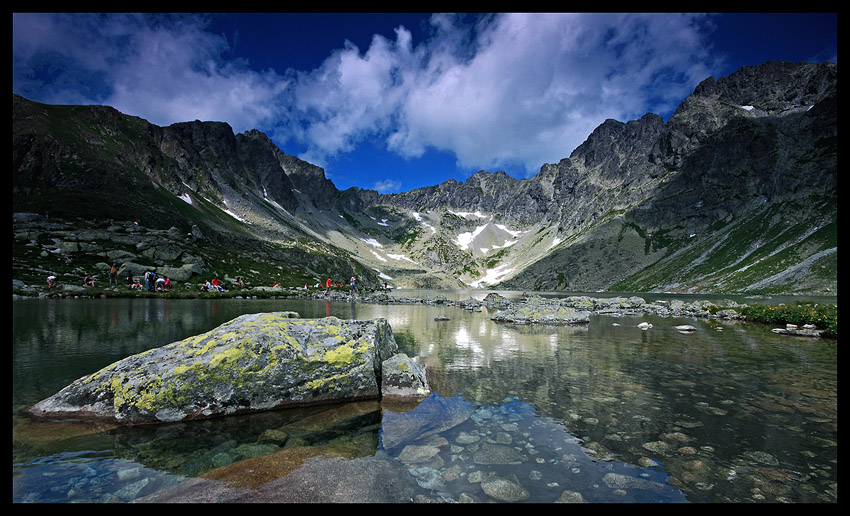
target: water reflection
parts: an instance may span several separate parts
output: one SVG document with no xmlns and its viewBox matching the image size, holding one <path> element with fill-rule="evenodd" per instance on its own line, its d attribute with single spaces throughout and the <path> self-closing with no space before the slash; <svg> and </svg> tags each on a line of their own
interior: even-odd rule
<svg viewBox="0 0 850 516">
<path fill-rule="evenodd" d="M 298 470 L 307 449 L 318 457 L 370 458 L 404 468 L 410 482 L 398 496 L 420 497 L 418 501 L 748 501 L 835 502 L 837 498 L 837 393 L 836 342 L 780 337 L 763 327 L 701 320 L 600 316 L 581 326 L 553 327 L 494 324 L 486 310 L 477 313 L 440 305 L 370 305 L 316 301 L 251 301 L 72 300 L 16 303 L 13 320 L 13 500 L 18 501 L 125 501 L 152 494 L 196 476 L 228 483 L 250 478 L 254 487 L 270 481 L 255 472 Z M 425 365 L 435 395 L 416 407 L 346 405 L 145 428 L 94 428 L 68 424 L 33 424 L 14 415 L 17 409 L 51 394 L 67 383 L 127 355 L 200 333 L 243 313 L 294 309 L 304 317 L 387 318 L 403 351 Z M 673 326 L 691 323 L 697 330 L 682 334 Z M 311 438 L 294 430 L 313 422 Z M 646 332 L 636 326 L 644 320 L 654 325 Z"/>
</svg>

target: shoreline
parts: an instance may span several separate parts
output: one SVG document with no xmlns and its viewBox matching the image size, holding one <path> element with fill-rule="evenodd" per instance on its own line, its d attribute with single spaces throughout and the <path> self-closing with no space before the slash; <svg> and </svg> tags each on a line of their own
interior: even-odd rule
<svg viewBox="0 0 850 516">
<path fill-rule="evenodd" d="M 500 310 L 492 318 L 495 322 L 528 325 L 561 325 L 585 323 L 587 315 L 629 316 L 650 315 L 665 317 L 689 317 L 765 324 L 783 327 L 772 329 L 776 333 L 808 337 L 837 339 L 837 295 L 832 315 L 833 305 L 808 302 L 819 310 L 813 314 L 803 301 L 808 296 L 782 295 L 780 297 L 802 297 L 797 303 L 806 308 L 787 308 L 785 303 L 770 305 L 761 302 L 772 299 L 770 295 L 757 295 L 727 294 L 731 296 L 752 298 L 755 303 L 740 303 L 727 299 L 721 304 L 695 298 L 687 301 L 679 299 L 647 301 L 639 295 L 603 297 L 576 295 L 561 297 L 542 297 L 538 294 L 518 293 L 521 300 L 512 300 L 492 291 L 488 292 L 482 301 L 471 296 L 465 300 L 453 300 L 437 293 L 418 297 L 392 296 L 386 290 L 364 291 L 354 295 L 343 289 L 332 290 L 327 296 L 322 288 L 310 292 L 300 288 L 285 288 L 280 287 L 218 292 L 167 292 L 127 291 L 108 288 L 95 293 L 84 287 L 77 287 L 71 292 L 65 291 L 52 295 L 39 292 L 32 296 L 13 293 L 13 299 L 152 299 L 291 299 L 336 302 L 357 302 L 371 304 L 419 304 L 452 306 L 469 311 L 480 311 L 483 307 Z M 828 314 L 824 316 L 818 305 L 827 307 Z M 570 311 L 569 317 L 564 316 L 564 310 Z M 713 297 L 725 294 L 709 294 Z M 655 296 L 664 294 L 646 293 Z"/>
</svg>

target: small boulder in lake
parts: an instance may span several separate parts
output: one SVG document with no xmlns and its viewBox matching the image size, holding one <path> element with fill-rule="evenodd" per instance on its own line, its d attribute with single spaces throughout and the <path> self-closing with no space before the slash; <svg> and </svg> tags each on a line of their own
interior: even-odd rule
<svg viewBox="0 0 850 516">
<path fill-rule="evenodd" d="M 34 405 L 28 410 L 34 415 L 54 417 L 107 419 L 130 424 L 179 421 L 297 406 L 381 398 L 382 363 L 400 353 L 389 325 L 383 318 L 367 321 L 345 321 L 332 317 L 320 319 L 300 319 L 295 312 L 244 314 L 208 332 L 125 358 L 72 383 L 56 394 Z M 405 392 L 424 392 L 412 386 L 405 385 Z M 416 376 L 424 379 L 424 370 Z"/>
<path fill-rule="evenodd" d="M 558 304 L 557 300 L 553 302 L 547 300 L 535 299 L 519 304 L 511 304 L 491 318 L 495 321 L 520 324 L 572 325 L 577 324 L 588 323 L 590 312 Z"/>
</svg>

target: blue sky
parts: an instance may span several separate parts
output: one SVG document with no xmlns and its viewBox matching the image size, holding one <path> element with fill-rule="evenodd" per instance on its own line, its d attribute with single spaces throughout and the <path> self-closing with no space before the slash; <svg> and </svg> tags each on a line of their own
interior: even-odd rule
<svg viewBox="0 0 850 516">
<path fill-rule="evenodd" d="M 386 13 L 247 13 L 151 14 L 13 13 L 13 91 L 32 100 L 52 104 L 104 104 L 163 126 L 187 120 L 225 121 L 238 133 L 255 128 L 265 132 L 283 151 L 320 166 L 339 189 L 358 187 L 393 193 L 438 184 L 450 178 L 463 181 L 478 170 L 505 171 L 516 178 L 531 177 L 544 165 L 565 158 L 606 118 L 629 122 L 651 111 L 667 119 L 703 78 L 727 76 L 742 66 L 759 64 L 768 60 L 837 62 L 837 13 L 502 13 L 474 14 Z"/>
</svg>

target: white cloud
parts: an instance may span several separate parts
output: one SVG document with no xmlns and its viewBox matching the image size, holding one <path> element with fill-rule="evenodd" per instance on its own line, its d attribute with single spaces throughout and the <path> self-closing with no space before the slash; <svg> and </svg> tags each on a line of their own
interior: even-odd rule
<svg viewBox="0 0 850 516">
<path fill-rule="evenodd" d="M 295 94 L 297 110 L 292 113 L 306 129 L 302 136 L 311 146 L 313 160 L 351 149 L 358 140 L 377 135 L 385 136 L 388 148 L 407 158 L 419 157 L 429 148 L 455 153 L 462 168 L 491 170 L 506 164 L 522 165 L 528 173 L 535 173 L 544 162 L 554 162 L 566 156 L 608 117 L 628 121 L 651 111 L 670 111 L 706 76 L 708 57 L 700 37 L 696 14 L 566 14 L 518 13 L 495 16 L 474 38 L 470 28 L 457 25 L 452 17 L 436 16 L 432 20 L 437 36 L 415 48 L 410 47 L 410 33 L 399 27 L 394 42 L 376 35 L 366 53 L 350 46 L 331 56 L 318 71 L 301 76 Z M 473 40 L 473 46 L 464 46 L 460 42 Z"/>
<path fill-rule="evenodd" d="M 365 51 L 349 43 L 334 52 L 317 69 L 279 74 L 271 70 L 254 71 L 243 61 L 224 61 L 228 45 L 224 37 L 207 31 L 203 17 L 173 16 L 59 14 L 13 15 L 13 87 L 17 90 L 36 85 L 34 56 L 61 55 L 78 74 L 65 73 L 45 101 L 59 103 L 103 103 L 161 125 L 192 119 L 226 121 L 238 132 L 263 127 L 280 142 L 294 141 L 308 148 L 300 157 L 317 164 L 354 149 L 361 141 L 378 138 L 401 157 L 418 157 L 430 148 L 453 153 L 461 167 L 473 170 L 521 165 L 529 174 L 570 154 L 606 117 L 628 122 L 648 112 L 669 112 L 708 74 L 712 64 L 702 37 L 702 16 L 694 14 L 511 13 L 485 16 L 476 26 L 464 25 L 453 15 L 434 15 L 431 20 L 433 37 L 414 46 L 410 31 L 398 26 L 393 40 L 376 34 Z M 98 78 L 102 87 L 80 88 Z M 374 188 L 392 188 L 389 181 Z"/>
<path fill-rule="evenodd" d="M 397 193 L 401 191 L 401 182 L 397 180 L 391 179 L 386 179 L 377 182 L 371 187 L 379 193 Z"/>
<path fill-rule="evenodd" d="M 19 67 L 33 66 L 32 56 L 61 56 L 66 73 L 57 80 L 43 101 L 57 103 L 93 103 L 109 105 L 125 113 L 141 116 L 152 123 L 163 125 L 196 119 L 228 122 L 238 133 L 273 121 L 278 115 L 276 97 L 287 88 L 287 80 L 271 71 L 257 72 L 238 62 L 227 63 L 219 57 L 228 48 L 224 37 L 206 32 L 203 17 L 155 18 L 129 14 L 33 14 L 15 14 L 13 35 L 13 57 Z M 92 88 L 87 95 L 80 91 L 82 79 Z M 80 81 L 69 81 L 75 77 L 67 71 L 71 66 Z M 18 85 L 26 86 L 25 79 L 16 74 Z M 90 86 L 96 80 L 100 86 Z"/>
</svg>

